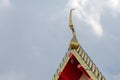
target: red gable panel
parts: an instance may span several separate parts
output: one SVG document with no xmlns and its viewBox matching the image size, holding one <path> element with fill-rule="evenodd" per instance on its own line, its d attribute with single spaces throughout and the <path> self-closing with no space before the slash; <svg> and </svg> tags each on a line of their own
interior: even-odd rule
<svg viewBox="0 0 120 80">
<path fill-rule="evenodd" d="M 59 79 L 57 80 L 90 80 L 90 77 L 89 76 L 82 67 L 75 57 L 71 54 L 69 56 L 70 58 L 67 64 L 63 70 L 63 71 L 59 73 Z"/>
</svg>

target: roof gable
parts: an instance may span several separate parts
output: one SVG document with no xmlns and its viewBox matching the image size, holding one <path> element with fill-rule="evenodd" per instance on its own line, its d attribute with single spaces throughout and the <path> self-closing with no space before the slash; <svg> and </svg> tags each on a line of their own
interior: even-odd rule
<svg viewBox="0 0 120 80">
<path fill-rule="evenodd" d="M 64 80 L 64 79 L 59 79 L 62 73 L 63 74 L 64 72 L 64 75 L 68 75 L 70 77 L 72 75 L 76 76 L 77 77 L 75 78 L 80 77 L 81 74 L 79 70 L 78 71 L 79 67 L 83 68 L 80 70 L 83 70 L 83 74 L 84 72 L 89 78 L 89 80 L 91 79 L 92 80 L 105 80 L 104 76 L 103 76 L 96 66 L 87 54 L 82 48 L 82 47 L 79 46 L 77 49 L 71 50 L 67 52 L 69 53 L 66 53 L 66 55 L 63 59 L 60 65 L 59 64 L 59 69 L 58 67 L 57 71 L 52 80 Z M 71 59 L 76 60 L 74 64 L 74 66 L 73 66 L 68 63 L 72 62 L 71 63 L 75 61 L 71 61 L 73 60 Z M 71 69 L 75 70 L 73 71 L 69 69 Z M 66 79 L 65 80 L 69 80 L 70 79 Z M 79 76 L 76 75 L 79 74 Z M 73 72 L 68 72 L 71 71 Z M 77 80 L 76 78 L 75 80 Z M 75 68 L 76 67 L 78 68 Z M 77 72 L 74 72 L 75 71 Z"/>
</svg>

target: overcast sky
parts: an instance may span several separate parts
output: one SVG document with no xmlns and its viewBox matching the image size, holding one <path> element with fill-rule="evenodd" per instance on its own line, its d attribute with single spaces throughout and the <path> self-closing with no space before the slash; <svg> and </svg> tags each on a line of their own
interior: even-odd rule
<svg viewBox="0 0 120 80">
<path fill-rule="evenodd" d="M 71 31 L 70 30 L 68 26 L 69 14 L 69 10 L 71 7 L 75 7 L 75 5 L 80 9 L 79 13 L 73 12 L 73 21 L 77 35 L 78 40 L 81 45 L 88 54 L 99 69 L 106 78 L 108 80 L 119 80 L 120 78 L 120 0 L 106 0 L 106 2 L 101 2 L 105 0 L 93 0 L 90 2 L 87 0 L 82 1 L 84 2 L 79 2 L 80 0 L 75 0 L 79 3 L 77 4 L 72 4 L 75 3 L 71 0 L 62 0 L 64 1 L 58 0 L 47 0 L 49 1 L 41 0 L 0 0 L 0 80 L 51 80 L 53 75 L 58 67 L 58 66 L 68 49 L 69 43 L 72 37 Z M 81 3 L 81 6 L 78 6 L 80 3 Z"/>
</svg>

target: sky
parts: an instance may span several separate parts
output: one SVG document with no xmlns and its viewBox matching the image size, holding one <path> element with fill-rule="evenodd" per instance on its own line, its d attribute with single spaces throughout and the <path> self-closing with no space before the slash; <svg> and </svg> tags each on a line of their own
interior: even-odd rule
<svg viewBox="0 0 120 80">
<path fill-rule="evenodd" d="M 92 1 L 86 0 L 63 0 L 65 1 L 57 0 L 48 1 L 42 0 L 0 0 L 0 80 L 51 80 L 59 65 L 66 52 L 68 51 L 69 43 L 72 37 L 72 35 L 71 31 L 68 26 L 69 16 L 69 10 L 72 8 L 76 8 L 73 12 L 73 22 L 76 32 L 78 41 L 83 48 L 88 54 L 96 65 L 107 80 L 119 80 L 120 78 L 120 49 L 119 51 L 120 45 L 120 26 L 120 0 L 90 0 Z"/>
</svg>

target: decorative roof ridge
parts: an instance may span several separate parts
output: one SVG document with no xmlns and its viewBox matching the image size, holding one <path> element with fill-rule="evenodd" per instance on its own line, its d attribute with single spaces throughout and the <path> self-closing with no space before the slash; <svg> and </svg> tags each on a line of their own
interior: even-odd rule
<svg viewBox="0 0 120 80">
<path fill-rule="evenodd" d="M 73 37 L 70 43 L 69 50 L 76 50 L 79 55 L 80 57 L 81 55 L 81 57 L 87 65 L 89 68 L 98 79 L 99 80 L 105 80 L 104 76 L 103 76 L 96 66 L 93 62 L 92 60 L 88 55 L 82 48 L 78 42 L 76 35 L 76 32 L 75 32 L 72 20 L 72 11 L 75 9 L 71 9 L 70 12 L 69 22 L 69 26 L 72 31 Z"/>
<path fill-rule="evenodd" d="M 84 50 L 79 44 L 79 47 L 76 49 L 75 50 L 80 57 L 82 58 L 85 63 L 85 64 L 90 68 L 86 70 L 90 70 L 98 79 L 99 80 L 106 80 L 104 76 L 102 74 L 97 67 L 93 62 L 92 60 Z"/>
</svg>

